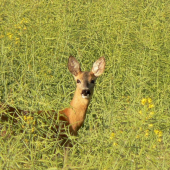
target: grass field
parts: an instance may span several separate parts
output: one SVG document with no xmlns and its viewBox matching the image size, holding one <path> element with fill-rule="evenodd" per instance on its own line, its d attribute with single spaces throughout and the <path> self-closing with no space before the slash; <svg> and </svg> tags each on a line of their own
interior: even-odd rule
<svg viewBox="0 0 170 170">
<path fill-rule="evenodd" d="M 68 57 L 73 54 L 80 62 L 83 70 L 90 70 L 94 61 L 105 55 L 106 63 L 106 71 L 97 81 L 94 95 L 88 110 L 84 126 L 79 130 L 79 134 L 69 156 L 69 169 L 113 170 L 170 170 L 170 46 L 170 1 L 162 0 L 108 0 L 104 1 L 100 0 L 84 0 L 80 1 L 70 0 L 0 0 L 0 100 L 12 106 L 31 111 L 42 110 L 48 111 L 54 109 L 58 111 L 68 106 L 75 89 L 75 82 L 67 67 Z M 42 131 L 47 133 L 51 121 L 42 116 L 46 123 L 40 120 L 36 127 L 34 121 L 39 118 L 35 117 L 25 117 L 16 124 L 11 127 L 11 122 L 0 122 L 0 129 L 9 131 L 15 131 L 15 135 L 10 137 L 0 137 L 0 169 L 7 170 L 14 170 L 18 169 L 25 170 L 48 170 L 63 169 L 63 149 L 59 147 L 56 139 L 45 138 L 41 136 Z M 23 133 L 19 132 L 23 128 Z"/>
</svg>

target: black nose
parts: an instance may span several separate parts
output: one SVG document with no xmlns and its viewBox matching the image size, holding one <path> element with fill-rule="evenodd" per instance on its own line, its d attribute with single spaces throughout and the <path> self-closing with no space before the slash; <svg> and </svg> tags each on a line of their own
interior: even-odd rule
<svg viewBox="0 0 170 170">
<path fill-rule="evenodd" d="M 90 90 L 82 90 L 82 94 L 85 96 L 90 95 Z"/>
</svg>

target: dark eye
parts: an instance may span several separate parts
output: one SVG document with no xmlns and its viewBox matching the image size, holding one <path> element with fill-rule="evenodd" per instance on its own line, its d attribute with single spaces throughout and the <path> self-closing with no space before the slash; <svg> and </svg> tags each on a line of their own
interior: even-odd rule
<svg viewBox="0 0 170 170">
<path fill-rule="evenodd" d="M 94 85 L 95 81 L 96 80 L 91 80 L 91 84 L 92 82 Z"/>
<path fill-rule="evenodd" d="M 77 78 L 77 83 L 81 83 L 82 82 L 78 79 Z"/>
</svg>

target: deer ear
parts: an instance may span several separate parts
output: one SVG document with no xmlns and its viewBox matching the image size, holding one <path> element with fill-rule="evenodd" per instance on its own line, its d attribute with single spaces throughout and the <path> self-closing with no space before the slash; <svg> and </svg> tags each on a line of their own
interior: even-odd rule
<svg viewBox="0 0 170 170">
<path fill-rule="evenodd" d="M 104 71 L 105 67 L 105 58 L 103 57 L 99 58 L 93 65 L 92 70 L 91 70 L 93 74 L 97 77 L 101 75 Z"/>
<path fill-rule="evenodd" d="M 75 76 L 79 75 L 78 74 L 81 70 L 79 62 L 74 58 L 76 57 L 70 56 L 68 62 L 68 68 L 71 73 Z"/>
</svg>

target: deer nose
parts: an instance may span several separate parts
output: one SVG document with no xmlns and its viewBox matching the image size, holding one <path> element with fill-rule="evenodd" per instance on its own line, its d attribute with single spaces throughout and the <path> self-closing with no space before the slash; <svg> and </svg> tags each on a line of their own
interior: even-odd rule
<svg viewBox="0 0 170 170">
<path fill-rule="evenodd" d="M 90 90 L 84 89 L 86 90 L 82 90 L 82 95 L 85 96 L 89 96 L 90 94 Z"/>
</svg>

